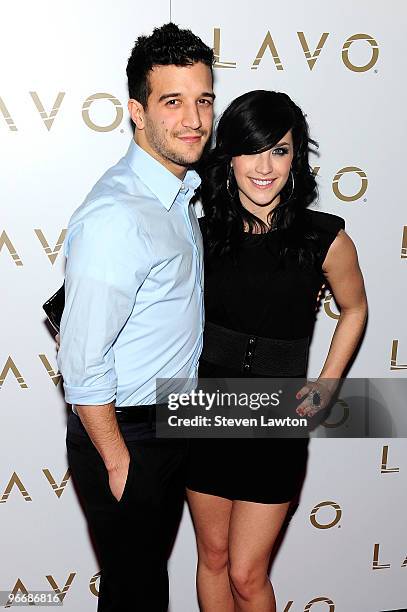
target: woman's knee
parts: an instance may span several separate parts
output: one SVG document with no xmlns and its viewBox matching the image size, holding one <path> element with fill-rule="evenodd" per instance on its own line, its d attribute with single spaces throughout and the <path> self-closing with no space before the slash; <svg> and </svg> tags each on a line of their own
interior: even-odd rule
<svg viewBox="0 0 407 612">
<path fill-rule="evenodd" d="M 199 540 L 198 545 L 199 561 L 205 565 L 208 570 L 216 572 L 224 570 L 228 563 L 228 542 L 221 539 L 214 538 L 209 540 Z"/>
<path fill-rule="evenodd" d="M 268 581 L 268 577 L 265 572 L 253 567 L 247 566 L 243 564 L 232 564 L 229 569 L 230 580 L 235 590 L 240 597 L 245 600 L 251 600 L 258 592 L 262 590 Z"/>
</svg>

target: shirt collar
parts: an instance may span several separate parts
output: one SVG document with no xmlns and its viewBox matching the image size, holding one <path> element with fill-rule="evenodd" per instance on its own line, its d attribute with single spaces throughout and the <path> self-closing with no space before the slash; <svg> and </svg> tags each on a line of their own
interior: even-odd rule
<svg viewBox="0 0 407 612">
<path fill-rule="evenodd" d="M 188 170 L 183 181 L 179 179 L 143 149 L 132 139 L 129 148 L 125 157 L 130 167 L 139 177 L 142 181 L 164 206 L 168 210 L 170 209 L 182 188 L 186 187 L 193 192 L 197 189 L 201 182 L 197 173 L 193 170 Z"/>
</svg>

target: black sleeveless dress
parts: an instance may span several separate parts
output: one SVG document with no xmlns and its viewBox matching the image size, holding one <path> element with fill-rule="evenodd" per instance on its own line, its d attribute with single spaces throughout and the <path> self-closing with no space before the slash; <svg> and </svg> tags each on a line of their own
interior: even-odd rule
<svg viewBox="0 0 407 612">
<path fill-rule="evenodd" d="M 314 325 L 317 294 L 324 280 L 322 265 L 328 250 L 339 230 L 345 227 L 344 220 L 338 216 L 308 209 L 303 212 L 303 226 L 306 231 L 311 230 L 318 241 L 319 252 L 315 266 L 300 265 L 295 254 L 285 256 L 283 265 L 278 263 L 277 251 L 281 237 L 279 231 L 270 232 L 266 236 L 257 234 L 247 235 L 239 252 L 235 256 L 225 255 L 205 266 L 205 320 L 218 326 L 253 336 L 291 341 L 311 337 Z M 285 439 L 271 438 L 241 439 L 191 439 L 187 485 L 189 489 L 230 499 L 266 503 L 281 503 L 291 500 L 297 492 L 305 471 L 308 453 L 308 439 Z M 250 375 L 241 368 L 231 368 L 229 363 L 213 363 L 201 358 L 199 372 L 201 378 L 238 378 Z M 306 366 L 303 372 L 288 373 L 289 376 L 306 376 Z M 205 245 L 205 223 L 203 219 L 201 226 Z M 203 355 L 211 353 L 210 347 L 204 347 Z M 279 376 L 278 363 L 273 376 Z M 280 376 L 287 376 L 286 368 Z"/>
</svg>

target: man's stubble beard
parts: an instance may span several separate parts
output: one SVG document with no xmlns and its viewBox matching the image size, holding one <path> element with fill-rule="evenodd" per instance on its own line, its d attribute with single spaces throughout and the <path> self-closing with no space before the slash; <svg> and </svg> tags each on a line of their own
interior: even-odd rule
<svg viewBox="0 0 407 612">
<path fill-rule="evenodd" d="M 152 149 L 163 158 L 171 162 L 184 167 L 187 167 L 197 162 L 201 158 L 207 139 L 202 141 L 201 151 L 191 159 L 190 159 L 182 155 L 170 147 L 160 131 L 158 130 L 153 122 L 146 118 L 145 119 L 145 124 L 146 136 Z M 200 130 L 195 133 L 204 137 L 209 133 L 205 130 Z M 170 135 L 176 138 L 181 132 Z"/>
</svg>

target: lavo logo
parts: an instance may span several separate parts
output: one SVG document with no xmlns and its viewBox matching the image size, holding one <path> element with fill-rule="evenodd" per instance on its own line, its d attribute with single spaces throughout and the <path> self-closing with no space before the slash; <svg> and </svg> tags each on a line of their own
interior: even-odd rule
<svg viewBox="0 0 407 612">
<path fill-rule="evenodd" d="M 373 570 L 389 569 L 391 567 L 391 563 L 382 563 L 379 561 L 380 545 L 379 543 L 375 543 L 374 546 L 373 556 L 372 569 Z M 400 567 L 402 568 L 407 567 L 407 555 L 402 562 Z"/>
<path fill-rule="evenodd" d="M 0 499 L 0 503 L 6 503 L 8 500 L 14 487 L 18 490 L 26 502 L 31 502 L 32 498 L 28 492 L 26 487 L 17 473 L 14 471 Z M 42 471 L 44 475 L 58 499 L 60 498 L 70 478 L 70 471 L 67 469 L 60 483 L 56 482 L 51 472 L 48 468 L 44 468 Z"/>
<path fill-rule="evenodd" d="M 392 473 L 396 473 L 400 471 L 400 467 L 389 467 L 388 464 L 388 457 L 389 447 L 388 445 L 384 445 L 382 449 L 381 466 L 381 473 L 384 474 Z"/>
<path fill-rule="evenodd" d="M 68 577 L 64 585 L 61 589 L 52 575 L 45 576 L 46 580 L 61 602 L 63 602 L 76 576 L 76 572 L 71 572 Z M 307 603 L 303 609 L 304 612 L 310 612 L 313 608 L 315 604 L 324 603 L 329 607 L 325 609 L 328 612 L 335 612 L 335 604 L 331 598 L 324 596 L 320 596 L 314 598 Z M 28 596 L 30 592 L 20 578 L 18 578 L 14 586 L 10 591 L 10 595 L 16 596 L 19 593 Z M 96 597 L 98 597 L 99 591 L 100 571 L 92 576 L 89 582 L 89 591 Z M 294 601 L 290 600 L 286 605 L 283 612 L 295 612 L 292 608 Z M 9 597 L 10 603 L 7 603 L 5 607 L 8 608 L 12 606 L 11 597 Z M 322 612 L 321 608 L 319 605 L 316 609 Z"/>
<path fill-rule="evenodd" d="M 378 60 L 379 54 L 379 47 L 377 41 L 369 34 L 358 33 L 347 38 L 343 44 L 341 56 L 344 66 L 348 69 L 354 72 L 365 72 L 373 68 Z M 276 69 L 280 71 L 285 69 L 270 31 L 267 31 L 264 38 L 261 42 L 256 55 L 252 61 L 251 66 L 251 70 L 257 70 L 266 52 L 270 54 L 274 62 Z M 298 31 L 297 36 L 309 68 L 313 70 L 329 36 L 327 32 L 323 32 L 313 52 L 311 51 L 304 32 Z M 362 41 L 368 44 L 371 50 L 371 56 L 367 64 L 357 65 L 352 62 L 349 56 L 349 50 L 353 43 Z M 221 59 L 221 28 L 214 28 L 214 41 L 215 67 L 220 68 L 237 68 L 237 62 L 233 61 L 225 61 Z"/>
<path fill-rule="evenodd" d="M 52 266 L 54 264 L 62 247 L 67 231 L 66 229 L 62 229 L 55 245 L 53 248 L 50 246 L 44 234 L 41 229 L 33 229 L 44 250 Z M 16 266 L 24 266 L 23 262 L 8 234 L 4 229 L 0 235 L 0 253 L 4 247 L 8 251 Z"/>
<path fill-rule="evenodd" d="M 26 382 L 11 356 L 9 356 L 6 361 L 4 366 L 0 373 L 0 390 L 1 390 L 7 376 L 10 372 L 14 376 L 21 388 L 22 389 L 27 389 L 28 387 Z M 40 360 L 47 372 L 54 385 L 57 387 L 61 379 L 61 374 L 53 368 L 45 354 L 39 354 L 38 356 Z"/>
<path fill-rule="evenodd" d="M 310 514 L 310 521 L 313 526 L 318 529 L 328 529 L 333 527 L 339 523 L 341 519 L 342 515 L 342 510 L 340 506 L 336 502 L 332 501 L 323 501 L 316 505 L 313 509 Z M 328 522 L 321 522 L 317 519 L 317 515 L 320 510 L 327 507 L 331 507 L 335 513 L 334 518 Z"/>
<path fill-rule="evenodd" d="M 108 132 L 117 128 L 120 124 L 123 118 L 123 108 L 119 100 L 114 96 L 108 93 L 95 93 L 86 98 L 82 106 L 82 118 L 86 125 L 91 129 L 98 132 Z M 29 94 L 47 130 L 50 131 L 64 99 L 66 92 L 60 91 L 57 95 L 50 111 L 46 111 L 42 102 L 37 92 L 31 91 Z M 89 111 L 92 104 L 97 100 L 106 100 L 112 103 L 116 113 L 114 120 L 110 124 L 103 126 L 98 125 L 91 120 Z M 17 132 L 18 128 L 3 99 L 0 96 L 0 112 L 3 116 L 11 132 Z"/>
<path fill-rule="evenodd" d="M 114 130 L 120 125 L 124 114 L 122 105 L 118 99 L 110 93 L 99 92 L 88 96 L 82 105 L 82 118 L 85 124 L 91 129 L 98 132 L 108 132 Z M 347 38 L 342 47 L 342 61 L 346 68 L 354 72 L 365 72 L 373 68 L 379 58 L 379 47 L 377 42 L 371 35 L 358 33 Z M 63 102 L 66 92 L 62 91 L 58 92 L 50 110 L 46 110 L 42 101 L 36 91 L 31 91 L 29 94 L 46 128 L 50 130 Z M 285 70 L 274 40 L 268 30 L 251 64 L 251 69 L 257 71 L 266 52 L 270 54 L 278 71 Z M 298 31 L 297 35 L 309 69 L 313 70 L 330 34 L 324 31 L 315 49 L 311 51 L 304 32 Z M 90 118 L 90 109 L 93 103 L 99 100 L 105 100 L 111 102 L 115 111 L 115 118 L 107 125 L 98 125 Z M 357 65 L 352 62 L 349 56 L 350 47 L 357 42 L 367 43 L 371 48 L 371 56 L 368 62 L 362 65 Z M 221 59 L 221 28 L 214 28 L 213 46 L 215 57 L 215 68 L 237 68 L 237 61 L 225 61 Z M 10 131 L 15 132 L 19 130 L 4 99 L 0 96 L 0 111 Z"/>
<path fill-rule="evenodd" d="M 407 226 L 404 226 L 403 229 L 402 241 L 401 256 L 402 259 L 407 259 Z"/>
<path fill-rule="evenodd" d="M 355 201 L 363 197 L 368 187 L 368 179 L 366 174 L 363 170 L 356 166 L 347 166 L 340 169 L 335 175 L 332 182 L 332 190 L 335 196 L 340 200 L 346 202 L 350 202 Z M 351 174 L 356 174 L 360 180 L 360 186 L 356 193 L 347 195 L 342 192 L 339 187 L 339 183 L 342 177 Z M 315 166 L 313 169 L 313 173 L 316 177 L 321 167 L 319 166 Z"/>
<path fill-rule="evenodd" d="M 349 405 L 343 400 L 339 398 L 335 403 L 334 407 L 339 406 L 343 411 L 341 416 L 340 414 L 336 421 L 329 421 L 325 420 L 320 424 L 327 429 L 332 429 L 341 427 L 345 422 L 349 419 L 350 413 Z"/>
<path fill-rule="evenodd" d="M 55 579 L 52 575 L 46 575 L 45 578 L 62 604 L 77 574 L 76 572 L 71 572 L 62 588 L 59 587 Z M 12 600 L 20 593 L 26 596 L 30 595 L 30 592 L 21 579 L 18 578 L 13 588 L 9 592 L 8 602 L 5 606 L 6 609 L 13 605 Z M 89 583 L 89 589 L 92 594 L 97 597 L 99 593 L 97 585 L 100 575 L 100 571 L 92 576 Z"/>
<path fill-rule="evenodd" d="M 56 581 L 52 575 L 45 576 L 46 579 L 54 592 L 57 596 L 61 603 L 62 603 L 76 575 L 76 572 L 71 572 L 68 577 L 66 582 L 62 589 L 58 585 Z M 31 593 L 24 584 L 22 580 L 18 578 L 13 588 L 9 592 L 8 601 L 4 607 L 8 608 L 14 605 L 13 600 L 19 592 L 20 593 L 27 596 Z"/>
<path fill-rule="evenodd" d="M 340 318 L 340 314 L 336 312 L 332 309 L 333 295 L 329 293 L 325 296 L 323 305 L 325 313 L 331 318 L 338 320 Z"/>
<path fill-rule="evenodd" d="M 313 599 L 306 604 L 304 608 L 304 612 L 309 612 L 313 608 L 315 604 L 325 603 L 329 607 L 325 608 L 327 612 L 335 612 L 335 605 L 333 601 L 328 597 L 324 596 L 320 596 Z M 292 605 L 295 604 L 293 600 L 287 603 L 285 608 L 284 608 L 283 612 L 287 612 L 291 611 Z M 317 610 L 322 612 L 322 608 L 318 605 Z"/>
<path fill-rule="evenodd" d="M 395 339 L 392 342 L 391 356 L 390 369 L 393 370 L 402 370 L 407 369 L 407 364 L 401 364 L 397 363 L 398 355 L 399 344 L 399 340 Z"/>
</svg>

